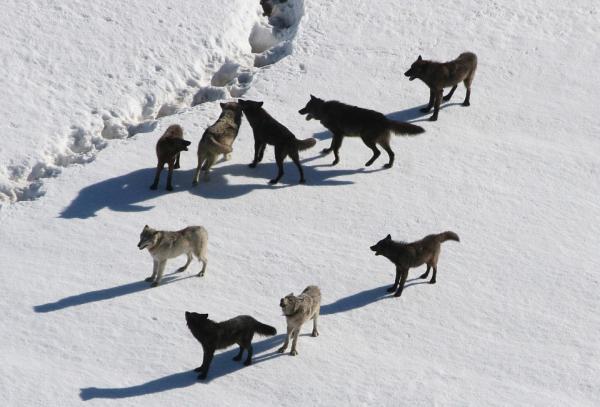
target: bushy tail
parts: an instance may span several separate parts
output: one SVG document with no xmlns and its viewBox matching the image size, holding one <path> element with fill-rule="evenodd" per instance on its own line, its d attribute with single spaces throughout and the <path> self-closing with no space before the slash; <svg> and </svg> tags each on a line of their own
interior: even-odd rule
<svg viewBox="0 0 600 407">
<path fill-rule="evenodd" d="M 455 241 L 460 242 L 459 236 L 455 233 L 451 231 L 447 231 L 442 233 L 441 232 L 438 236 L 441 238 L 441 242 L 445 242 L 447 240 L 451 240 Z"/>
<path fill-rule="evenodd" d="M 221 154 L 227 154 L 232 152 L 233 150 L 232 148 L 228 146 L 221 143 L 214 138 L 215 137 L 210 135 L 209 140 L 216 148 Z"/>
<path fill-rule="evenodd" d="M 277 333 L 275 328 L 271 326 L 261 323 L 257 321 L 255 327 L 255 332 L 261 335 L 266 336 L 273 336 Z"/>
<path fill-rule="evenodd" d="M 298 147 L 298 150 L 301 151 L 311 148 L 316 145 L 316 139 L 314 138 L 306 138 L 308 139 L 301 140 L 297 140 L 296 143 Z"/>
<path fill-rule="evenodd" d="M 408 123 L 391 120 L 388 120 L 389 129 L 395 133 L 405 135 L 414 135 L 423 133 L 425 131 L 422 127 Z"/>
</svg>

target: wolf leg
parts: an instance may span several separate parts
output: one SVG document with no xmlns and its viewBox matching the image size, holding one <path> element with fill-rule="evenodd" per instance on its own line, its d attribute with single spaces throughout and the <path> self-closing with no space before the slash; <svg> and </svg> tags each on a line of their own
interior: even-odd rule
<svg viewBox="0 0 600 407">
<path fill-rule="evenodd" d="M 175 170 L 180 168 L 180 153 L 177 153 L 176 158 L 174 165 Z"/>
<path fill-rule="evenodd" d="M 250 342 L 247 346 L 247 357 L 244 363 L 245 366 L 249 366 L 252 364 L 253 348 L 250 340 Z"/>
<path fill-rule="evenodd" d="M 397 291 L 394 295 L 396 297 L 397 297 L 401 296 L 407 277 L 409 269 L 407 268 L 403 270 L 402 271 L 402 275 L 401 279 L 400 284 Z"/>
<path fill-rule="evenodd" d="M 239 353 L 232 359 L 235 361 L 240 361 L 242 358 L 243 353 L 244 349 L 240 344 L 240 346 Z"/>
<path fill-rule="evenodd" d="M 255 138 L 254 152 L 254 156 L 253 160 L 249 165 L 250 168 L 255 168 L 259 161 L 259 157 L 261 146 L 262 148 L 262 143 L 258 140 Z"/>
<path fill-rule="evenodd" d="M 314 337 L 320 336 L 317 328 L 317 322 L 319 314 L 318 313 L 314 316 L 313 321 L 313 330 L 311 335 Z"/>
<path fill-rule="evenodd" d="M 438 117 L 439 111 L 440 106 L 443 93 L 443 89 L 436 91 L 434 105 L 434 112 L 432 116 L 431 116 L 429 120 L 432 121 L 436 121 Z"/>
<path fill-rule="evenodd" d="M 339 161 L 339 150 L 342 144 L 343 138 L 343 134 L 337 133 L 339 134 L 334 134 L 333 140 L 332 141 L 332 145 L 331 149 L 333 150 L 334 154 L 334 160 L 332 164 L 332 166 L 336 165 Z"/>
<path fill-rule="evenodd" d="M 420 109 L 420 111 L 424 113 L 428 113 L 430 111 L 434 104 L 435 94 L 434 90 L 430 89 L 430 98 L 427 106 L 423 108 Z"/>
<path fill-rule="evenodd" d="M 200 277 L 201 277 L 205 275 L 206 270 L 207 266 L 207 259 L 205 255 L 201 254 L 198 257 L 199 260 L 202 261 L 203 265 L 201 271 L 196 275 Z"/>
<path fill-rule="evenodd" d="M 150 187 L 150 189 L 155 190 L 157 189 L 160 177 L 160 175 L 164 167 L 165 162 L 159 162 L 156 169 L 155 177 L 153 183 Z"/>
<path fill-rule="evenodd" d="M 210 174 L 211 169 L 215 162 L 217 157 L 216 155 L 210 155 L 205 162 L 204 167 L 203 165 L 204 176 L 204 180 L 207 181 L 210 179 L 209 172 Z"/>
<path fill-rule="evenodd" d="M 389 157 L 389 159 L 388 163 L 383 166 L 386 168 L 391 168 L 393 165 L 395 157 L 395 155 L 390 146 L 389 139 L 389 134 L 386 138 L 379 142 L 379 143 L 382 147 L 387 153 Z"/>
<path fill-rule="evenodd" d="M 300 329 L 300 327 L 299 327 L 295 329 L 292 334 L 293 337 L 291 351 L 290 350 L 290 355 L 294 356 L 298 355 L 298 352 L 296 348 L 297 343 L 299 335 Z"/>
<path fill-rule="evenodd" d="M 425 273 L 424 273 L 418 278 L 422 279 L 426 279 L 427 278 L 431 268 L 431 265 L 429 264 L 427 264 L 427 268 Z"/>
<path fill-rule="evenodd" d="M 172 183 L 172 178 L 174 166 L 174 160 L 170 160 L 168 164 L 168 171 L 167 184 L 166 188 L 168 191 L 172 191 L 173 190 Z"/>
<path fill-rule="evenodd" d="M 433 267 L 433 273 L 432 277 L 430 281 L 430 284 L 435 284 L 436 282 L 437 267 L 438 266 L 434 264 Z"/>
<path fill-rule="evenodd" d="M 198 162 L 197 167 L 194 173 L 193 181 L 192 185 L 197 185 L 199 181 L 201 171 L 203 167 L 203 165 L 206 159 L 205 155 L 201 150 L 198 154 Z"/>
<path fill-rule="evenodd" d="M 158 263 L 155 259 L 153 262 L 153 271 L 151 277 L 146 278 L 145 281 L 148 282 L 152 282 L 155 280 L 157 273 L 158 267 Z"/>
<path fill-rule="evenodd" d="M 185 271 L 191 262 L 193 257 L 192 254 L 193 253 L 188 253 L 187 256 L 187 260 L 184 266 L 181 267 L 175 272 L 179 273 Z"/>
<path fill-rule="evenodd" d="M 304 176 L 303 170 L 301 164 L 300 165 L 299 155 L 298 151 L 293 151 L 290 155 L 291 158 L 294 163 L 297 167 L 300 174 L 300 178 L 299 183 L 304 183 L 306 182 Z"/>
<path fill-rule="evenodd" d="M 397 290 L 399 284 L 401 272 L 401 270 L 397 265 L 396 270 L 396 274 L 394 284 L 393 286 L 388 288 L 387 291 L 388 292 L 393 292 Z"/>
<path fill-rule="evenodd" d="M 286 154 L 282 147 L 280 146 L 276 146 L 275 149 L 275 157 L 278 169 L 277 177 L 269 181 L 270 184 L 275 184 L 280 180 L 284 173 L 283 166 L 283 162 L 286 155 Z"/>
<path fill-rule="evenodd" d="M 283 344 L 278 350 L 279 353 L 283 353 L 287 349 L 289 342 L 290 337 L 293 331 L 293 330 L 289 325 L 287 328 L 287 334 L 285 340 Z"/>
<path fill-rule="evenodd" d="M 444 101 L 449 101 L 453 95 L 456 89 L 457 89 L 457 85 L 454 85 L 448 94 L 445 96 L 443 98 Z"/>
<path fill-rule="evenodd" d="M 163 275 L 164 269 L 166 264 L 166 260 L 164 260 L 158 262 L 157 273 L 155 280 L 151 285 L 153 287 L 155 287 L 159 285 Z"/>
<path fill-rule="evenodd" d="M 366 145 L 373 151 L 373 155 L 365 164 L 365 166 L 369 166 L 378 158 L 381 153 L 379 149 L 378 149 L 374 140 L 368 136 L 363 136 L 361 138 L 365 144 Z"/>
<path fill-rule="evenodd" d="M 211 349 L 207 351 L 204 351 L 203 364 L 196 370 L 200 372 L 198 376 L 198 380 L 202 380 L 206 379 L 210 365 L 214 356 L 214 350 Z"/>
<path fill-rule="evenodd" d="M 466 96 L 464 101 L 462 105 L 465 106 L 470 106 L 470 98 L 471 90 L 470 85 L 468 88 L 467 86 Z"/>
</svg>

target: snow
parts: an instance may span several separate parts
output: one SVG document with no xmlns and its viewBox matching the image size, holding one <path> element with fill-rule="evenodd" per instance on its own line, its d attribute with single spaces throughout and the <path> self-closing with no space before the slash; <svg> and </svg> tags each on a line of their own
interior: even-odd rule
<svg viewBox="0 0 600 407">
<path fill-rule="evenodd" d="M 595 119 L 600 51 L 599 5 L 585 0 L 562 4 L 537 1 L 464 3 L 424 1 L 287 1 L 282 20 L 264 18 L 257 0 L 178 2 L 168 0 L 89 4 L 73 0 L 54 2 L 8 0 L 0 19 L 3 35 L 0 109 L 4 139 L 0 152 L 0 264 L 5 288 L 0 303 L 5 311 L 0 338 L 3 361 L 0 400 L 2 406 L 139 405 L 463 405 L 594 406 L 600 404 L 600 292 L 599 124 Z M 297 186 L 298 173 L 289 161 L 281 185 L 266 184 L 276 171 L 272 147 L 267 148 L 263 165 L 248 169 L 253 153 L 252 133 L 245 118 L 230 161 L 215 165 L 210 181 L 191 188 L 196 142 L 219 114 L 218 100 L 240 97 L 257 100 L 300 138 L 317 137 L 317 146 L 301 154 L 308 184 Z M 397 120 L 415 121 L 427 130 L 422 136 L 394 138 L 395 167 L 384 171 L 385 153 L 369 168 L 362 167 L 371 154 L 358 138 L 345 139 L 337 167 L 317 152 L 329 145 L 330 135 L 319 123 L 296 114 L 311 94 L 378 110 Z M 275 338 L 255 338 L 255 364 L 249 367 L 232 361 L 236 348 L 217 353 L 206 383 L 196 382 L 192 369 L 200 365 L 203 351 L 185 326 L 185 310 L 208 313 L 216 321 L 247 313 L 279 330 Z M 151 256 L 135 247 L 144 224 L 171 231 L 199 223 L 209 230 L 208 270 L 204 278 L 194 277 L 200 266 L 195 260 L 186 273 L 166 276 L 163 285 L 152 289 L 142 280 L 151 274 Z M 433 123 L 417 110 L 428 101 L 427 87 L 402 75 L 419 54 L 428 59 L 447 60 L 468 49 L 480 58 L 469 108 L 460 106 L 465 91 L 461 87 Z M 413 240 L 445 230 L 457 231 L 462 241 L 444 243 L 435 286 L 415 279 L 423 270 L 411 270 L 403 297 L 393 298 L 384 291 L 393 281 L 393 265 L 368 249 L 389 232 L 395 240 Z M 309 337 L 310 323 L 299 340 L 297 357 L 275 354 L 286 325 L 278 306 L 281 296 L 318 284 L 324 296 L 318 338 Z M 175 192 L 164 192 L 165 173 L 158 192 L 148 190 L 154 173 L 156 140 L 173 123 L 180 124 L 194 147 L 181 156 L 182 168 L 174 174 Z M 167 263 L 167 275 L 183 264 L 184 257 Z"/>
</svg>

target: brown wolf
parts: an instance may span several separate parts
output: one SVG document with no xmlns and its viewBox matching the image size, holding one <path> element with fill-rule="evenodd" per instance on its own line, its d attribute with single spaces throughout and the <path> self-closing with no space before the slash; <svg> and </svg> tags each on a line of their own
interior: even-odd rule
<svg viewBox="0 0 600 407">
<path fill-rule="evenodd" d="M 425 60 L 424 61 L 420 55 L 405 74 L 411 81 L 417 78 L 423 81 L 430 89 L 430 98 L 427 106 L 420 111 L 427 113 L 434 107 L 434 113 L 430 118 L 431 122 L 437 120 L 441 100 L 447 101 L 451 98 L 457 87 L 457 84 L 462 81 L 466 88 L 466 96 L 462 106 L 470 106 L 471 85 L 477 68 L 477 57 L 474 53 L 466 52 L 461 54 L 455 60 L 443 63 Z M 453 86 L 447 96 L 443 96 L 443 88 Z"/>
<path fill-rule="evenodd" d="M 263 102 L 250 101 L 239 99 L 238 101 L 253 131 L 255 143 L 255 151 L 254 158 L 249 167 L 254 168 L 262 160 L 267 143 L 275 147 L 275 157 L 278 168 L 278 172 L 277 177 L 269 181 L 272 184 L 277 183 L 283 175 L 283 162 L 286 156 L 290 156 L 300 172 L 300 183 L 304 183 L 305 179 L 298 152 L 313 147 L 316 143 L 315 138 L 309 138 L 302 140 L 298 140 L 292 132 L 272 117 L 262 108 Z"/>
<path fill-rule="evenodd" d="M 153 184 L 149 188 L 155 190 L 157 189 L 161 171 L 163 170 L 165 164 L 168 164 L 168 176 L 166 189 L 172 192 L 172 177 L 173 169 L 177 169 L 180 168 L 180 151 L 187 151 L 191 142 L 183 139 L 183 130 L 180 126 L 175 124 L 168 127 L 164 134 L 159 139 L 156 145 L 156 153 L 158 162 L 155 176 Z"/>
<path fill-rule="evenodd" d="M 358 136 L 373 151 L 373 156 L 366 162 L 365 166 L 369 166 L 381 155 L 377 143 L 388 153 L 389 159 L 388 163 L 383 166 L 389 169 L 393 164 L 395 156 L 390 146 L 390 133 L 413 135 L 423 133 L 425 129 L 412 124 L 390 120 L 381 113 L 371 110 L 345 104 L 338 101 L 325 101 L 310 94 L 310 101 L 298 112 L 302 115 L 306 114 L 306 120 L 317 119 L 333 134 L 332 142 L 329 148 L 322 150 L 325 155 L 333 151 L 335 158 L 332 165 L 336 165 L 339 161 L 339 150 L 344 136 Z"/>
<path fill-rule="evenodd" d="M 237 136 L 241 122 L 242 111 L 240 104 L 233 102 L 227 103 L 220 103 L 222 111 L 219 117 L 215 123 L 206 129 L 198 146 L 198 165 L 193 178 L 193 185 L 197 185 L 200 177 L 200 172 L 204 170 L 205 179 L 208 180 L 210 170 L 219 155 L 222 154 L 226 160 L 230 159 L 232 150 L 232 145 Z"/>
<path fill-rule="evenodd" d="M 369 248 L 377 255 L 382 255 L 387 258 L 396 265 L 396 273 L 394 285 L 386 290 L 390 292 L 396 291 L 395 296 L 397 297 L 401 295 L 410 268 L 412 268 L 427 264 L 427 271 L 418 278 L 427 278 L 431 268 L 433 268 L 433 275 L 429 284 L 436 284 L 437 264 L 442 243 L 448 240 L 460 241 L 457 234 L 451 231 L 447 231 L 442 233 L 429 235 L 418 241 L 409 243 L 393 241 L 390 235 Z"/>
</svg>

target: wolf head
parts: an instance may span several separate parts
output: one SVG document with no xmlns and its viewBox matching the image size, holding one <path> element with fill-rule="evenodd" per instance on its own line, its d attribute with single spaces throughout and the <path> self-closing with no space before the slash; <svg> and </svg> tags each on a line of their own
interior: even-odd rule
<svg viewBox="0 0 600 407">
<path fill-rule="evenodd" d="M 173 149 L 175 153 L 182 151 L 188 151 L 188 147 L 192 142 L 183 139 L 183 130 L 181 126 L 175 124 L 168 127 L 161 138 L 162 139 L 168 139 L 170 149 Z"/>
<path fill-rule="evenodd" d="M 242 108 L 240 104 L 241 103 L 233 102 L 228 102 L 224 103 L 220 103 L 220 106 L 222 110 L 222 115 L 224 114 L 231 113 L 235 119 L 241 117 L 242 112 Z"/>
<path fill-rule="evenodd" d="M 159 236 L 159 232 L 151 228 L 146 224 L 143 230 L 140 235 L 140 240 L 137 247 L 141 250 L 151 247 L 155 246 L 158 242 Z"/>
<path fill-rule="evenodd" d="M 410 69 L 406 71 L 404 75 L 409 78 L 410 81 L 414 80 L 414 79 L 423 77 L 425 70 L 428 65 L 428 61 L 422 59 L 421 55 L 419 55 L 416 61 L 411 65 Z"/>
<path fill-rule="evenodd" d="M 263 102 L 254 101 L 248 100 L 238 99 L 238 102 L 241 107 L 241 108 L 244 113 L 254 111 L 259 109 L 263 106 Z"/>
<path fill-rule="evenodd" d="M 295 294 L 291 293 L 280 299 L 280 306 L 284 315 L 292 315 L 298 308 L 298 303 L 297 298 L 293 295 Z"/>
<path fill-rule="evenodd" d="M 198 326 L 203 324 L 208 318 L 208 314 L 198 314 L 200 313 L 186 311 L 185 314 L 186 321 L 189 327 L 190 326 Z"/>
<path fill-rule="evenodd" d="M 324 104 L 324 100 L 323 100 L 312 95 L 310 95 L 310 99 L 304 108 L 300 109 L 298 113 L 302 115 L 306 114 L 306 121 L 310 120 L 314 118 L 318 120 L 321 118 L 319 113 L 323 104 Z"/>
<path fill-rule="evenodd" d="M 385 251 L 389 245 L 392 241 L 391 235 L 389 233 L 385 238 L 381 240 L 374 245 L 369 248 L 374 252 L 376 256 L 381 255 L 383 255 Z"/>
</svg>

